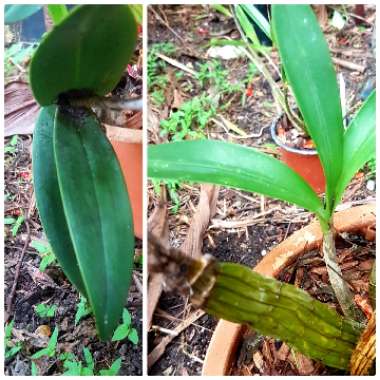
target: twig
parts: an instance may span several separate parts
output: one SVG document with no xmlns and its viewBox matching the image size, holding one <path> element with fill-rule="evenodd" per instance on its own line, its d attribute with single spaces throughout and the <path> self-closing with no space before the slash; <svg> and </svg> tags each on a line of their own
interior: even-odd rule
<svg viewBox="0 0 380 380">
<path fill-rule="evenodd" d="M 155 55 L 165 61 L 171 65 L 180 69 L 183 71 L 184 71 L 195 77 L 197 74 L 197 72 L 189 68 L 183 64 L 167 56 L 160 53 L 155 53 Z"/>
<path fill-rule="evenodd" d="M 269 214 L 270 214 L 275 211 L 278 211 L 282 208 L 278 207 L 275 207 L 271 209 L 257 214 L 247 219 L 235 221 L 237 220 L 234 220 L 230 221 L 218 220 L 214 219 L 212 222 L 214 223 L 208 228 L 210 229 L 221 228 L 223 229 L 240 228 L 256 224 L 258 219 Z"/>
<path fill-rule="evenodd" d="M 358 71 L 361 73 L 363 73 L 365 71 L 365 67 L 351 62 L 334 57 L 332 57 L 332 61 L 336 64 L 340 66 L 348 69 L 354 71 Z"/>
<path fill-rule="evenodd" d="M 13 310 L 13 301 L 17 286 L 21 268 L 25 255 L 27 249 L 29 245 L 31 238 L 31 233 L 29 223 L 30 218 L 35 205 L 35 201 L 34 192 L 33 192 L 27 212 L 24 221 L 27 230 L 27 234 L 25 240 L 16 268 L 15 275 L 11 290 L 9 295 L 7 299 L 7 309 L 6 314 L 7 314 L 5 319 L 8 320 L 11 315 Z"/>
<path fill-rule="evenodd" d="M 143 287 L 141 283 L 136 274 L 137 273 L 133 273 L 133 280 L 137 288 L 142 295 L 143 293 Z"/>
<path fill-rule="evenodd" d="M 177 336 L 194 322 L 206 313 L 202 310 L 198 310 L 193 313 L 185 320 L 180 323 L 173 331 L 172 329 L 172 334 L 165 337 L 161 341 L 151 352 L 148 356 L 148 368 L 151 368 L 163 354 L 167 345 Z"/>
<path fill-rule="evenodd" d="M 159 21 L 166 26 L 166 28 L 178 38 L 182 43 L 183 44 L 185 43 L 183 39 L 175 30 L 171 28 L 167 21 L 164 20 L 158 13 L 154 8 L 152 5 L 150 8 L 149 6 L 149 10 L 153 12 Z"/>
<path fill-rule="evenodd" d="M 102 109 L 107 108 L 115 110 L 123 111 L 127 110 L 136 111 L 141 111 L 143 107 L 143 103 L 142 98 L 137 98 L 121 99 L 116 96 L 106 97 L 90 96 L 92 97 L 70 99 L 70 103 L 72 106 L 87 107 L 97 107 Z"/>
</svg>

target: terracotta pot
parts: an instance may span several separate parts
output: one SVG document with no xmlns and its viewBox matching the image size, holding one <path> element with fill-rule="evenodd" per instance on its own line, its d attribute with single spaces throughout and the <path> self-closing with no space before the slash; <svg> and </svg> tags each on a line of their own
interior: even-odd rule
<svg viewBox="0 0 380 380">
<path fill-rule="evenodd" d="M 275 277 L 279 275 L 283 269 L 295 261 L 302 254 L 320 247 L 322 242 L 322 233 L 318 221 L 313 221 L 312 223 L 296 232 L 269 252 L 254 269 L 256 271 L 264 275 Z M 244 331 L 245 326 L 226 321 L 220 320 L 217 325 L 208 348 L 202 371 L 202 375 L 212 375 L 219 376 L 228 375 L 236 358 L 237 349 Z M 376 208 L 374 203 L 372 204 L 355 207 L 339 212 L 334 215 L 334 226 L 338 232 L 347 232 L 363 234 L 368 240 L 374 240 L 374 226 L 376 222 Z"/>
<path fill-rule="evenodd" d="M 128 193 L 130 198 L 133 215 L 133 217 L 135 236 L 142 239 L 142 211 L 143 207 L 142 200 L 142 174 L 143 176 L 142 167 L 142 143 L 129 143 L 111 140 L 112 144 L 120 163 L 128 189 Z"/>
<path fill-rule="evenodd" d="M 273 122 L 270 129 L 272 138 L 280 148 L 280 159 L 304 178 L 319 195 L 325 191 L 325 178 L 318 154 L 316 150 L 302 149 L 294 148 L 286 146 L 278 137 L 277 132 L 277 126 L 283 116 L 281 116 Z"/>
</svg>

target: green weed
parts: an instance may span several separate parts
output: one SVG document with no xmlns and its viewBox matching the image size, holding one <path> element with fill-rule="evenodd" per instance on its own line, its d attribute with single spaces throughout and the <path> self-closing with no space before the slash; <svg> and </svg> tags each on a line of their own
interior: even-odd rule
<svg viewBox="0 0 380 380">
<path fill-rule="evenodd" d="M 139 340 L 137 331 L 136 329 L 132 327 L 132 321 L 131 316 L 129 312 L 126 308 L 124 308 L 122 317 L 123 323 L 117 327 L 112 338 L 112 341 L 118 341 L 123 340 L 127 338 L 135 345 L 137 344 Z"/>
<path fill-rule="evenodd" d="M 80 299 L 80 301 L 77 306 L 77 310 L 75 316 L 75 325 L 77 325 L 80 320 L 85 317 L 91 313 L 91 309 L 89 306 L 85 297 L 81 296 Z"/>
<path fill-rule="evenodd" d="M 44 356 L 52 357 L 56 354 L 56 350 L 58 337 L 58 329 L 56 326 L 49 340 L 47 347 L 44 348 L 38 351 L 30 357 L 32 358 L 30 359 L 38 359 Z"/>
<path fill-rule="evenodd" d="M 4 153 L 8 153 L 12 154 L 15 153 L 18 141 L 18 135 L 14 135 L 11 139 L 9 143 L 4 147 Z"/>
<path fill-rule="evenodd" d="M 41 261 L 39 267 L 40 272 L 44 272 L 48 266 L 56 262 L 56 258 L 49 244 L 45 244 L 37 240 L 32 240 L 30 244 L 30 246 L 34 248 L 39 253 L 41 257 Z"/>
<path fill-rule="evenodd" d="M 44 304 L 39 304 L 35 307 L 35 311 L 38 316 L 42 318 L 53 318 L 57 309 L 57 305 L 49 305 L 51 306 Z"/>
<path fill-rule="evenodd" d="M 13 320 L 8 324 L 6 324 L 5 329 L 4 343 L 5 351 L 5 359 L 11 358 L 12 357 L 22 349 L 22 344 L 19 342 L 15 344 L 17 345 L 13 345 L 11 341 L 12 332 L 14 324 L 14 320 Z"/>
</svg>

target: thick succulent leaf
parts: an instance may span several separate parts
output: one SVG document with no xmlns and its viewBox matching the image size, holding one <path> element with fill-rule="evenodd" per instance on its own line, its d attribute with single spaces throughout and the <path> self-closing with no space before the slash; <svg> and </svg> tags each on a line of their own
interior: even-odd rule
<svg viewBox="0 0 380 380">
<path fill-rule="evenodd" d="M 34 131 L 33 140 L 32 160 L 33 170 L 33 178 L 36 202 L 43 228 L 55 255 L 67 277 L 76 288 L 86 297 L 85 287 L 78 267 L 75 252 L 71 240 L 64 212 L 58 181 L 53 146 L 53 137 L 54 121 L 57 107 L 53 105 L 41 109 Z"/>
<path fill-rule="evenodd" d="M 40 10 L 42 6 L 40 5 L 23 5 L 13 4 L 11 5 L 5 5 L 4 11 L 5 11 L 4 17 L 5 21 L 5 24 L 10 24 L 18 22 L 23 20 L 29 17 Z"/>
<path fill-rule="evenodd" d="M 308 130 L 315 144 L 321 160 L 326 179 L 326 197 L 327 207 L 330 211 L 334 201 L 335 190 L 342 170 L 343 144 L 343 127 L 342 114 L 336 75 L 327 44 L 316 17 L 309 5 L 281 5 L 277 4 L 272 6 L 272 25 L 275 42 L 278 48 L 287 78 L 293 90 L 297 103 L 305 121 Z"/>
<path fill-rule="evenodd" d="M 376 155 L 376 91 L 374 90 L 368 98 L 355 117 L 350 124 L 344 136 L 343 170 L 338 185 L 336 195 L 336 202 L 335 207 L 339 203 L 343 194 L 344 190 L 356 172 L 364 166 L 364 164 Z"/>
<path fill-rule="evenodd" d="M 110 339 L 120 319 L 129 288 L 133 268 L 134 238 L 131 209 L 128 195 L 122 172 L 115 154 L 96 117 L 88 111 L 69 108 L 59 108 L 56 116 L 54 132 L 54 147 L 58 177 L 64 209 L 71 237 L 89 301 L 94 312 L 99 335 L 103 340 Z"/>
<path fill-rule="evenodd" d="M 148 175 L 152 178 L 165 178 L 183 181 L 213 183 L 259 193 L 293 203 L 317 213 L 323 217 L 322 205 L 317 195 L 301 177 L 286 165 L 272 157 L 259 152 L 254 149 L 235 144 L 212 140 L 203 140 L 199 141 L 190 141 L 148 146 Z"/>
<path fill-rule="evenodd" d="M 102 96 L 111 91 L 117 84 L 134 50 L 137 34 L 137 27 L 133 14 L 127 5 L 84 5 L 77 7 L 47 35 L 40 44 L 32 59 L 30 69 L 30 82 L 34 96 L 40 105 L 49 105 L 56 101 L 58 95 L 70 91 L 82 92 Z"/>
</svg>

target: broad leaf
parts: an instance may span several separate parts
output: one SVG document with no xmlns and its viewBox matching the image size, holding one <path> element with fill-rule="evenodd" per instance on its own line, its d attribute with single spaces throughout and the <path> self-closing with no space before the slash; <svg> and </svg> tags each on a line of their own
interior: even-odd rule
<svg viewBox="0 0 380 380">
<path fill-rule="evenodd" d="M 96 117 L 89 111 L 66 108 L 59 108 L 57 112 L 54 131 L 54 147 L 59 185 L 68 226 L 90 305 L 95 315 L 97 328 L 101 339 L 106 340 L 110 338 L 119 321 L 127 296 L 133 269 L 134 245 L 134 236 L 130 203 L 122 172 L 115 154 Z"/>
<path fill-rule="evenodd" d="M 343 127 L 342 114 L 335 70 L 329 52 L 327 44 L 316 17 L 309 5 L 276 5 L 272 6 L 272 24 L 275 42 L 278 47 L 287 78 L 292 88 L 308 130 L 315 144 L 321 160 L 326 179 L 326 196 L 327 210 L 331 211 L 334 200 L 335 191 L 342 169 L 343 145 Z"/>
<path fill-rule="evenodd" d="M 137 34 L 137 27 L 133 14 L 127 5 L 84 5 L 77 7 L 62 21 L 49 32 L 40 44 L 32 59 L 30 67 L 30 82 L 33 93 L 39 105 L 49 105 L 56 101 L 60 94 L 70 91 L 74 91 L 81 94 L 85 93 L 103 96 L 112 90 L 117 84 L 134 50 Z"/>
<path fill-rule="evenodd" d="M 234 144 L 211 140 L 204 140 L 200 141 L 190 141 L 148 146 L 148 175 L 152 178 L 164 178 L 185 181 L 208 183 L 212 183 L 259 193 L 296 204 L 316 213 L 320 216 L 324 217 L 323 207 L 317 195 L 311 188 L 297 173 L 281 162 L 254 149 Z"/>
<path fill-rule="evenodd" d="M 29 17 L 40 10 L 42 6 L 40 5 L 21 5 L 13 4 L 11 5 L 5 5 L 4 11 L 5 11 L 4 17 L 5 21 L 5 24 L 10 24 L 18 22 L 23 20 Z"/>
<path fill-rule="evenodd" d="M 50 106 L 41 109 L 34 131 L 32 155 L 33 177 L 34 187 L 37 207 L 44 231 L 49 241 L 51 248 L 69 280 L 85 297 L 86 294 L 85 287 L 77 263 L 75 252 L 71 241 L 62 202 L 58 181 L 53 146 L 53 138 L 54 122 L 57 106 Z"/>
<path fill-rule="evenodd" d="M 336 193 L 336 201 L 335 208 L 340 201 L 343 194 L 344 190 L 356 172 L 364 166 L 364 164 L 376 155 L 376 139 L 375 135 L 376 131 L 376 91 L 373 91 L 350 124 L 344 136 L 343 170 L 338 185 Z"/>
</svg>

